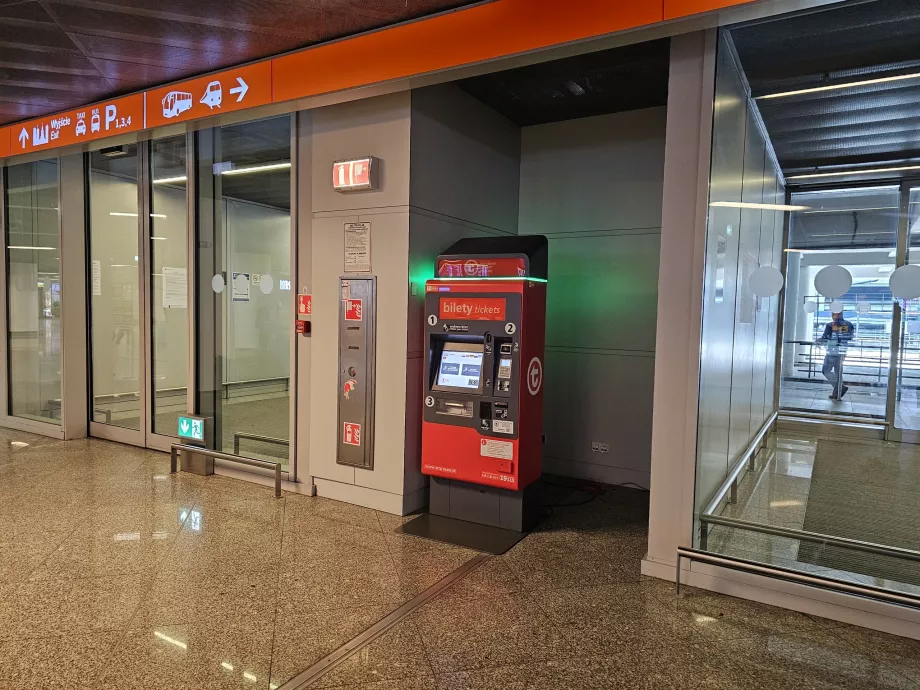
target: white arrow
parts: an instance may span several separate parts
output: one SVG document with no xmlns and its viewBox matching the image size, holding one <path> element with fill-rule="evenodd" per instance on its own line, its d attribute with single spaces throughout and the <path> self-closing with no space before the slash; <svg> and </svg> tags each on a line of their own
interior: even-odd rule
<svg viewBox="0 0 920 690">
<path fill-rule="evenodd" d="M 189 427 L 188 420 L 184 419 L 182 419 L 180 423 L 180 430 L 182 434 L 187 434 L 189 429 Z"/>
<path fill-rule="evenodd" d="M 26 142 L 29 138 L 29 134 L 25 128 L 23 128 L 18 138 L 21 144 L 22 148 L 25 148 Z"/>
<path fill-rule="evenodd" d="M 240 86 L 229 89 L 229 94 L 239 94 L 237 98 L 237 102 L 241 102 L 248 91 L 248 85 L 241 77 L 237 77 L 237 80 Z"/>
</svg>

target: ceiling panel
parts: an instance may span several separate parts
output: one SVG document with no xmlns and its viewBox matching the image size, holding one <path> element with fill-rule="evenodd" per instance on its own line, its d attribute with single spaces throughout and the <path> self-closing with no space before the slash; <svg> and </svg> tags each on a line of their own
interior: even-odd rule
<svg viewBox="0 0 920 690">
<path fill-rule="evenodd" d="M 665 105 L 667 101 L 669 63 L 669 40 L 661 40 L 616 48 L 484 75 L 458 82 L 462 88 L 520 126 L 526 126 Z"/>
<path fill-rule="evenodd" d="M 778 20 L 766 21 L 729 29 L 736 51 L 782 168 L 789 174 L 855 166 L 893 165 L 920 158 L 920 137 L 917 133 L 920 122 L 920 78 L 871 84 L 767 99 L 759 98 L 766 95 L 920 73 L 920 4 L 914 0 L 878 0 L 871 2 L 851 2 Z"/>
<path fill-rule="evenodd" d="M 479 0 L 23 0 L 10 3 L 0 0 L 0 99 L 7 104 L 0 109 L 0 125 L 48 113 L 252 61 L 323 42 L 475 3 Z"/>
</svg>

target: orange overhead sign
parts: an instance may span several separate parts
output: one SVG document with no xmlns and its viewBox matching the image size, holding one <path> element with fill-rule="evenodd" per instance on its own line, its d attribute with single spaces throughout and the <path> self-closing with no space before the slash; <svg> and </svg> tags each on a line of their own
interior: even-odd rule
<svg viewBox="0 0 920 690">
<path fill-rule="evenodd" d="M 712 11 L 749 3 L 754 0 L 664 0 L 664 20 L 669 20 Z"/>
<path fill-rule="evenodd" d="M 0 157 L 70 145 L 124 133 L 265 105 L 439 71 L 593 38 L 677 18 L 743 4 L 754 0 L 531 0 L 495 0 L 491 2 L 296 52 L 280 57 L 97 104 L 0 129 Z"/>
<path fill-rule="evenodd" d="M 144 94 L 141 93 L 84 107 L 79 109 L 31 120 L 10 127 L 10 146 L 14 155 L 75 144 L 144 129 Z"/>
<path fill-rule="evenodd" d="M 639 0 L 500 0 L 471 8 L 321 46 L 273 59 L 273 97 L 278 102 L 422 74 L 607 34 L 661 21 L 663 16 L 662 1 Z"/>
<path fill-rule="evenodd" d="M 151 127 L 197 119 L 226 112 L 265 105 L 272 103 L 272 66 L 270 60 L 228 70 L 209 76 L 194 79 L 147 92 L 147 126 Z"/>
</svg>

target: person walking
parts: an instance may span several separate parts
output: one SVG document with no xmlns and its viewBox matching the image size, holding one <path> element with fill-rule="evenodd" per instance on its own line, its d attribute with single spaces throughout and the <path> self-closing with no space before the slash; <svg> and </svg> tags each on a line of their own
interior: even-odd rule
<svg viewBox="0 0 920 690">
<path fill-rule="evenodd" d="M 832 391 L 829 398 L 833 400 L 841 400 L 849 388 L 843 382 L 842 368 L 848 345 L 854 336 L 855 326 L 850 322 L 844 319 L 842 312 L 833 312 L 832 321 L 826 325 L 824 332 L 819 341 L 827 347 L 822 370 L 825 377 L 832 386 Z"/>
</svg>

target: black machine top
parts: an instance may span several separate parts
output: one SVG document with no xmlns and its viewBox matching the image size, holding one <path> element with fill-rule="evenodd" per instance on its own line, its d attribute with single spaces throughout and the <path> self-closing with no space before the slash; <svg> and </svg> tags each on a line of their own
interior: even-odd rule
<svg viewBox="0 0 920 690">
<path fill-rule="evenodd" d="M 436 263 L 439 271 L 442 262 L 449 263 L 483 260 L 522 259 L 524 276 L 547 280 L 548 266 L 548 242 L 544 235 L 516 235 L 510 236 L 465 238 L 455 243 L 444 253 L 439 256 Z"/>
</svg>

